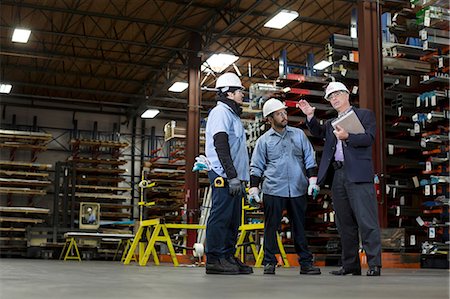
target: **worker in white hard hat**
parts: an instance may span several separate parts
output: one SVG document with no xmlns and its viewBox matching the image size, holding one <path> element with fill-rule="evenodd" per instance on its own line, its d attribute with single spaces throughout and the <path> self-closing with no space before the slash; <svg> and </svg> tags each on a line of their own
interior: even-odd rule
<svg viewBox="0 0 450 299">
<path fill-rule="evenodd" d="M 315 109 L 305 100 L 299 101 L 299 107 L 307 117 L 307 125 L 312 135 L 325 139 L 325 143 L 318 173 L 318 181 L 319 185 L 324 183 L 327 177 L 331 177 L 333 206 L 336 213 L 336 224 L 341 237 L 342 253 L 342 268 L 329 273 L 336 275 L 361 275 L 361 268 L 359 254 L 359 235 L 361 235 L 362 244 L 367 257 L 369 268 L 366 276 L 379 276 L 381 272 L 381 248 L 380 231 L 377 214 L 378 210 L 374 184 L 374 173 L 372 159 L 372 145 L 375 139 L 376 131 L 376 121 L 373 111 L 351 107 L 349 100 L 349 91 L 345 85 L 340 82 L 330 82 L 325 90 L 325 98 L 338 113 L 338 118 L 342 118 L 353 111 L 356 115 L 364 128 L 364 133 L 348 133 L 345 128 L 338 125 L 333 127 L 332 122 L 336 119 L 331 119 L 321 125 L 315 115 Z"/>
<path fill-rule="evenodd" d="M 233 73 L 225 73 L 218 78 L 216 82 L 217 96 L 217 104 L 209 113 L 206 126 L 206 156 L 212 166 L 208 174 L 212 189 L 212 205 L 206 228 L 206 254 L 207 258 L 206 269 L 206 274 L 248 274 L 253 273 L 253 269 L 234 257 L 235 250 L 241 218 L 241 201 L 245 190 L 244 183 L 249 181 L 249 158 L 246 143 L 246 137 L 244 128 L 240 118 L 242 112 L 241 108 L 244 96 L 243 92 L 244 88 L 238 76 Z"/>
<path fill-rule="evenodd" d="M 263 116 L 270 122 L 271 128 L 258 139 L 252 155 L 250 167 L 250 183 L 249 196 L 257 196 L 261 189 L 264 195 L 264 274 L 274 274 L 277 261 L 275 254 L 278 253 L 277 231 L 281 221 L 283 209 L 287 210 L 292 229 L 292 234 L 294 238 L 295 250 L 299 257 L 300 269 L 300 274 L 317 275 L 321 274 L 320 268 L 313 266 L 313 256 L 308 247 L 305 230 L 305 219 L 307 204 L 307 194 L 318 193 L 319 189 L 316 183 L 317 179 L 317 166 L 313 147 L 302 130 L 288 125 L 288 117 L 285 105 L 279 99 L 271 98 L 264 103 L 263 110 Z"/>
</svg>

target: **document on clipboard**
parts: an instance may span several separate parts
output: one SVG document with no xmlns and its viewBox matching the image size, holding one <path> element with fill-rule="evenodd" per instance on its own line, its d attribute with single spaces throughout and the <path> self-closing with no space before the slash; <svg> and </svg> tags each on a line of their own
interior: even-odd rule
<svg viewBox="0 0 450 299">
<path fill-rule="evenodd" d="M 352 110 L 343 116 L 333 121 L 332 122 L 331 124 L 335 129 L 337 124 L 338 125 L 347 131 L 348 133 L 355 134 L 365 133 L 365 130 L 358 117 L 355 112 Z"/>
</svg>

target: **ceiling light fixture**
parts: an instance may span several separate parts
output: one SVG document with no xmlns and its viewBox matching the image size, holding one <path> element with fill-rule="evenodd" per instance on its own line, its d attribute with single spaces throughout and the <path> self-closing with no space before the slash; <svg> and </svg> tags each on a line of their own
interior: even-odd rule
<svg viewBox="0 0 450 299">
<path fill-rule="evenodd" d="M 298 12 L 294 11 L 287 10 L 283 10 L 273 17 L 267 22 L 264 25 L 264 27 L 272 28 L 277 29 L 281 29 L 291 22 L 299 16 Z"/>
<path fill-rule="evenodd" d="M 0 84 L 0 93 L 4 93 L 9 94 L 12 88 L 12 85 L 10 84 L 2 84 L 4 83 Z"/>
<path fill-rule="evenodd" d="M 327 60 L 323 60 L 313 66 L 313 69 L 318 70 L 323 70 L 332 65 L 332 62 L 326 61 Z"/>
<path fill-rule="evenodd" d="M 234 55 L 221 53 L 219 54 L 214 54 L 210 57 L 202 64 L 201 69 L 204 72 L 208 72 L 211 70 L 218 73 L 222 72 L 224 70 L 239 59 L 239 57 Z"/>
<path fill-rule="evenodd" d="M 20 28 L 16 28 L 13 33 L 12 38 L 12 42 L 25 43 L 27 43 L 29 39 L 31 32 L 31 30 Z"/>
<path fill-rule="evenodd" d="M 180 93 L 187 89 L 189 85 L 187 82 L 176 82 L 172 84 L 172 85 L 168 90 L 172 92 L 176 92 Z"/>
<path fill-rule="evenodd" d="M 153 118 L 157 116 L 155 115 L 158 115 L 160 111 L 157 109 L 149 109 L 147 110 L 141 114 L 141 118 Z"/>
</svg>

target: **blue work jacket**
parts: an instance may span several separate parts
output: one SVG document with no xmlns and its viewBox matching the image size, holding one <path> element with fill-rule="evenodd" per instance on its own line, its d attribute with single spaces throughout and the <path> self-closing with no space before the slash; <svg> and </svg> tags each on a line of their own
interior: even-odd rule
<svg viewBox="0 0 450 299">
<path fill-rule="evenodd" d="M 298 197 L 306 194 L 308 186 L 308 179 L 306 175 L 306 169 L 316 167 L 315 153 L 311 144 L 302 130 L 294 127 L 287 126 L 282 134 L 277 132 L 271 128 L 257 140 L 255 149 L 252 155 L 249 174 L 263 178 L 262 189 L 263 193 L 275 196 L 290 197 Z"/>
</svg>

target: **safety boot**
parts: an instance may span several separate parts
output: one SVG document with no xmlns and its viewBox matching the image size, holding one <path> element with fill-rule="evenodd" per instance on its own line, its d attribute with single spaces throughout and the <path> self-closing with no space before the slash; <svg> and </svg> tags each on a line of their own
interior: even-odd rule
<svg viewBox="0 0 450 299">
<path fill-rule="evenodd" d="M 272 264 L 266 264 L 264 267 L 264 274 L 275 275 L 275 271 L 276 265 Z"/>
<path fill-rule="evenodd" d="M 236 265 L 231 263 L 224 258 L 221 258 L 217 260 L 212 262 L 207 262 L 206 265 L 206 274 L 210 274 L 229 275 L 235 275 L 240 274 L 239 267 Z"/>
<path fill-rule="evenodd" d="M 316 267 L 315 267 L 312 265 L 303 265 L 300 270 L 300 274 L 313 275 L 320 275 L 321 273 L 321 272 L 320 268 Z"/>
<path fill-rule="evenodd" d="M 240 261 L 238 258 L 234 257 L 228 257 L 227 260 L 229 262 L 232 264 L 237 265 L 239 270 L 239 274 L 252 274 L 253 272 L 253 271 L 252 267 L 249 266 Z"/>
</svg>

